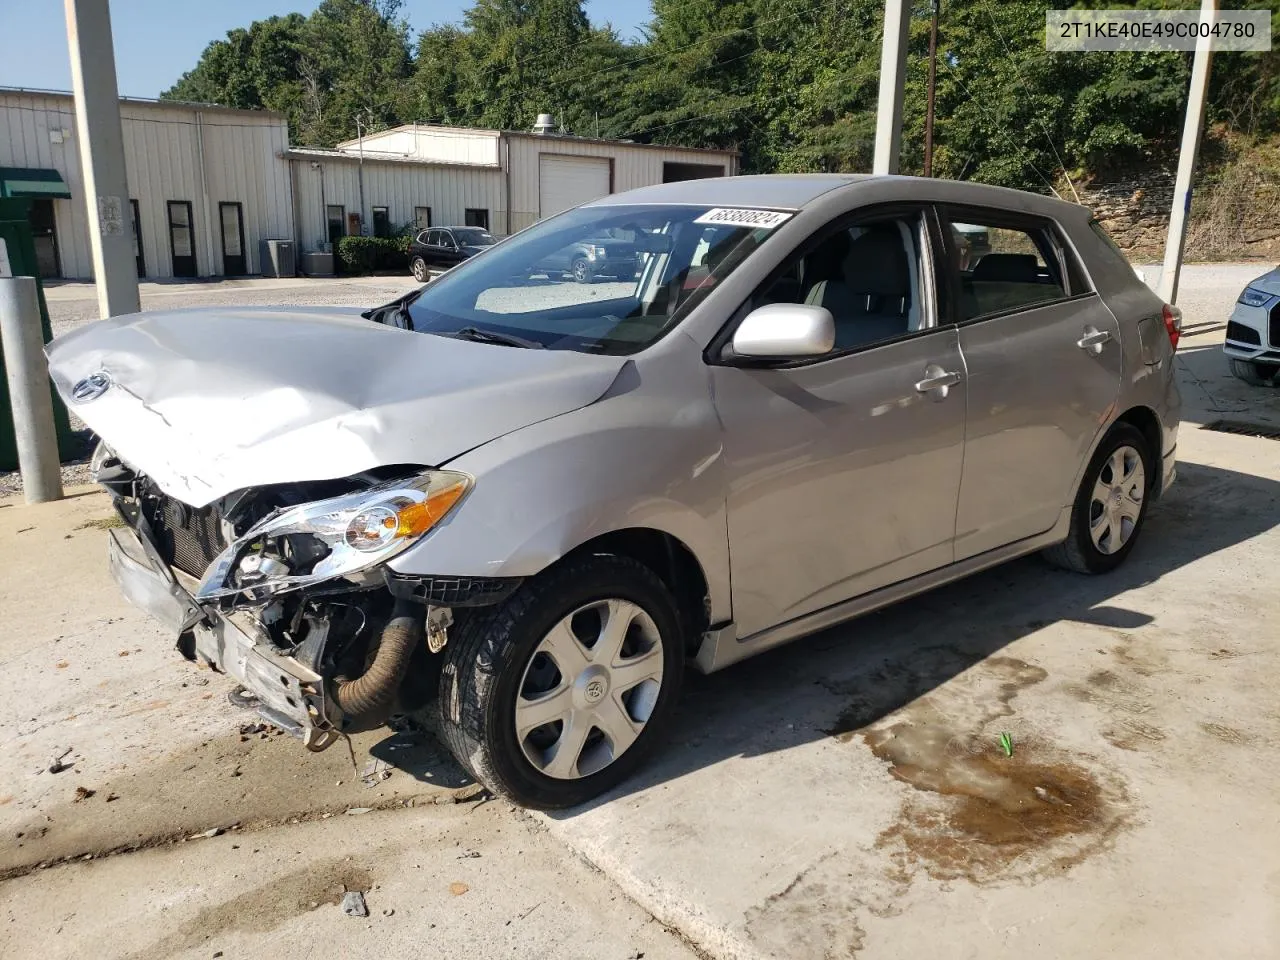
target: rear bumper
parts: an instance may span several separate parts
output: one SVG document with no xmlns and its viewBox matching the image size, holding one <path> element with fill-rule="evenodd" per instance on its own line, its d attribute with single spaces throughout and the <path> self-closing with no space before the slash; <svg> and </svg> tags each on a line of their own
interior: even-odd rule
<svg viewBox="0 0 1280 960">
<path fill-rule="evenodd" d="M 228 615 L 197 603 L 191 595 L 196 581 L 167 567 L 148 543 L 130 527 L 109 530 L 108 558 L 111 575 L 126 598 L 179 636 L 179 648 L 185 655 L 233 677 L 257 696 L 263 717 L 318 750 L 334 737 L 333 726 L 325 718 L 322 678 L 293 658 L 278 653 L 250 616 L 242 613 Z"/>
</svg>

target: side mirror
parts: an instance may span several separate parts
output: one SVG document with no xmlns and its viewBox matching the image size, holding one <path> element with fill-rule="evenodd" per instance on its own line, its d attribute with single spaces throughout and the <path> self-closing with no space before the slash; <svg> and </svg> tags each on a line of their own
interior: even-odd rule
<svg viewBox="0 0 1280 960">
<path fill-rule="evenodd" d="M 757 308 L 747 315 L 739 325 L 732 340 L 732 348 L 735 354 L 742 357 L 763 358 L 811 357 L 824 355 L 834 349 L 835 337 L 834 318 L 829 310 L 823 307 L 795 304 L 771 304 Z"/>
</svg>

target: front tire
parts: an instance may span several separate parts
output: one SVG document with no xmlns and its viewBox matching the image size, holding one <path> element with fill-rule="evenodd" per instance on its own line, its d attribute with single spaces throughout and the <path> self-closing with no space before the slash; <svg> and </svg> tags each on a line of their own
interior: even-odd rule
<svg viewBox="0 0 1280 960">
<path fill-rule="evenodd" d="M 1147 508 L 1157 475 L 1155 458 L 1145 436 L 1132 424 L 1122 422 L 1115 425 L 1100 444 L 1085 473 L 1072 510 L 1069 535 L 1065 541 L 1044 551 L 1046 558 L 1055 565 L 1084 574 L 1106 573 L 1118 567 L 1133 549 L 1146 519 Z"/>
<path fill-rule="evenodd" d="M 571 272 L 575 281 L 582 284 L 588 284 L 593 282 L 593 276 L 591 267 L 588 261 L 584 259 L 577 259 L 572 263 Z"/>
<path fill-rule="evenodd" d="M 429 278 L 429 272 L 425 261 L 420 257 L 414 257 L 411 264 L 412 274 L 415 280 L 419 282 L 426 282 Z"/>
<path fill-rule="evenodd" d="M 525 807 L 551 809 L 580 805 L 617 785 L 633 773 L 668 729 L 683 673 L 684 639 L 676 601 L 652 570 L 631 559 L 610 555 L 591 555 L 574 560 L 531 579 L 501 604 L 468 612 L 455 626 L 445 650 L 438 705 L 442 737 L 457 760 L 491 791 Z"/>
<path fill-rule="evenodd" d="M 1280 365 L 1229 358 L 1230 368 L 1234 376 L 1253 386 L 1266 387 L 1277 386 L 1277 375 L 1280 371 Z"/>
</svg>

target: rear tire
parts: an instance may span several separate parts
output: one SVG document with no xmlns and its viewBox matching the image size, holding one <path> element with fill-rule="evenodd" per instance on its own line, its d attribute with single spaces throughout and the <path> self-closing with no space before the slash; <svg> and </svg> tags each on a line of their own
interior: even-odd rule
<svg viewBox="0 0 1280 960">
<path fill-rule="evenodd" d="M 1119 566 L 1133 549 L 1146 519 L 1151 492 L 1157 479 L 1155 458 L 1143 433 L 1130 423 L 1120 422 L 1115 425 L 1100 444 L 1084 474 L 1071 514 L 1070 531 L 1066 540 L 1044 551 L 1044 556 L 1054 565 L 1083 574 L 1107 573 Z"/>
<path fill-rule="evenodd" d="M 1230 368 L 1233 375 L 1252 386 L 1267 387 L 1277 386 L 1277 373 L 1280 373 L 1280 365 L 1263 363 L 1229 358 Z"/>
<path fill-rule="evenodd" d="M 416 281 L 421 282 L 426 282 L 429 278 L 429 272 L 425 261 L 420 257 L 416 257 L 412 259 L 411 267 L 413 276 Z"/>
<path fill-rule="evenodd" d="M 596 797 L 630 776 L 667 732 L 683 673 L 684 639 L 677 605 L 669 590 L 650 569 L 631 559 L 606 554 L 578 558 L 530 579 L 502 604 L 466 612 L 454 626 L 445 649 L 438 703 L 441 737 L 459 763 L 492 792 L 528 808 L 553 809 L 574 806 Z M 615 614 L 620 616 L 615 653 L 605 656 L 602 650 Z M 545 720 L 531 712 L 545 705 L 553 716 Z"/>
</svg>

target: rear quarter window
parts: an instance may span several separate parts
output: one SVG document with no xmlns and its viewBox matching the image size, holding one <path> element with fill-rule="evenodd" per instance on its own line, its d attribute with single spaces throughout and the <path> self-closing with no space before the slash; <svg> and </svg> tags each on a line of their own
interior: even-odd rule
<svg viewBox="0 0 1280 960">
<path fill-rule="evenodd" d="M 1106 260 L 1110 266 L 1127 269 L 1132 272 L 1133 266 L 1121 249 L 1109 235 L 1099 221 L 1095 219 L 1089 222 L 1090 229 L 1100 242 L 1098 254 Z"/>
</svg>

